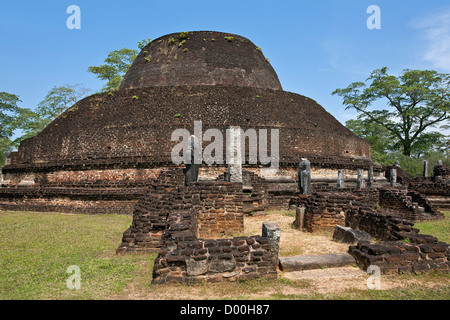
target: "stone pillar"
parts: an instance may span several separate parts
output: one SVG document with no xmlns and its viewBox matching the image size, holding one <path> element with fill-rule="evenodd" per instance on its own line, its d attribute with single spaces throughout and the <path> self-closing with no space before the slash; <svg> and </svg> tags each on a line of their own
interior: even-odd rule
<svg viewBox="0 0 450 320">
<path fill-rule="evenodd" d="M 443 177 L 440 175 L 435 175 L 436 169 L 436 166 L 439 166 L 438 167 L 443 165 L 443 164 L 442 160 L 438 160 L 438 162 L 437 164 L 434 168 L 433 181 L 436 183 L 442 183 L 443 181 Z"/>
<path fill-rule="evenodd" d="M 262 227 L 262 237 L 267 237 L 269 241 L 270 249 L 272 253 L 276 258 L 276 263 L 278 266 L 278 256 L 280 240 L 281 229 L 278 225 L 278 224 L 271 222 L 263 222 Z"/>
<path fill-rule="evenodd" d="M 186 151 L 186 168 L 184 169 L 185 179 L 185 185 L 188 185 L 188 183 L 198 181 L 198 176 L 200 164 L 195 163 L 195 152 L 197 152 L 199 147 L 197 139 L 194 135 L 191 135 L 188 140 L 188 144 L 189 146 L 187 150 Z"/>
<path fill-rule="evenodd" d="M 423 165 L 423 177 L 427 177 L 428 175 L 428 161 L 426 160 L 424 160 Z"/>
<path fill-rule="evenodd" d="M 373 185 L 373 167 L 371 164 L 368 169 L 368 180 L 367 185 L 370 189 Z"/>
<path fill-rule="evenodd" d="M 344 188 L 345 186 L 344 178 L 343 169 L 338 169 L 338 170 L 337 187 L 340 188 Z"/>
<path fill-rule="evenodd" d="M 5 153 L 5 165 L 10 165 L 11 163 L 11 151 L 10 153 L 9 151 Z"/>
<path fill-rule="evenodd" d="M 302 159 L 299 164 L 298 170 L 299 188 L 301 193 L 302 191 L 302 194 L 311 194 L 312 191 L 311 186 L 311 172 L 310 161 L 306 159 L 302 158 Z"/>
<path fill-rule="evenodd" d="M 363 169 L 357 169 L 357 178 L 356 187 L 359 189 L 365 188 L 364 172 Z"/>
<path fill-rule="evenodd" d="M 303 229 L 304 219 L 305 207 L 303 206 L 299 206 L 301 207 L 296 207 L 296 217 L 294 222 L 293 223 L 293 227 L 296 229 L 302 230 Z"/>
<path fill-rule="evenodd" d="M 230 126 L 227 130 L 228 135 L 227 138 L 227 150 L 228 172 L 228 177 L 229 181 L 234 182 L 242 182 L 242 166 L 241 143 L 241 128 L 238 126 Z"/>
<path fill-rule="evenodd" d="M 392 168 L 390 170 L 390 185 L 391 187 L 395 187 L 397 182 L 397 169 L 393 168 Z"/>
</svg>

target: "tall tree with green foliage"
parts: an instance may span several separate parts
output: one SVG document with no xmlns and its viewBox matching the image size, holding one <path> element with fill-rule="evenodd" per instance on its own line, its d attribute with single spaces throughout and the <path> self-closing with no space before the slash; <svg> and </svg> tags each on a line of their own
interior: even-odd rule
<svg viewBox="0 0 450 320">
<path fill-rule="evenodd" d="M 99 66 L 91 66 L 88 68 L 88 72 L 94 73 L 99 79 L 107 81 L 105 86 L 100 90 L 103 92 L 118 90 L 124 76 L 139 52 L 136 50 L 126 48 L 122 48 L 122 49 L 109 52 L 107 57 L 104 61 L 104 64 Z M 151 42 L 150 38 L 145 40 L 138 42 L 138 48 L 142 50 L 145 46 Z"/>
<path fill-rule="evenodd" d="M 387 156 L 389 152 L 393 151 L 392 134 L 385 128 L 375 123 L 359 119 L 352 119 L 345 122 L 346 127 L 359 137 L 364 139 L 370 143 L 371 147 L 371 157 L 373 161 L 379 163 L 383 164 L 387 160 Z"/>
<path fill-rule="evenodd" d="M 4 165 L 4 160 L 6 152 L 11 151 L 17 148 L 21 141 L 36 135 L 57 117 L 86 95 L 90 90 L 84 88 L 78 85 L 70 85 L 56 86 L 52 88 L 34 110 L 27 108 L 22 108 L 17 105 L 21 101 L 17 95 L 11 94 L 4 92 L 0 92 L 0 124 L 1 128 L 0 135 L 0 166 Z"/>
<path fill-rule="evenodd" d="M 393 148 L 399 148 L 404 155 L 409 156 L 420 153 L 438 143 L 445 137 L 439 132 L 431 129 L 449 129 L 448 123 L 450 116 L 450 75 L 428 70 L 403 70 L 402 74 L 396 77 L 387 73 L 388 68 L 384 67 L 373 71 L 365 83 L 361 82 L 354 82 L 344 89 L 337 89 L 331 94 L 341 96 L 346 109 L 355 109 L 359 114 L 358 118 L 366 125 L 374 124 L 385 129 L 393 143 Z M 373 108 L 374 105 L 379 106 L 381 105 L 385 108 Z"/>
<path fill-rule="evenodd" d="M 24 109 L 19 107 L 18 104 L 20 102 L 19 96 L 5 92 L 0 92 L 0 166 L 3 166 L 6 152 L 13 150 L 13 141 L 11 140 L 15 130 L 17 129 L 15 120 L 20 114 L 24 112 Z"/>
</svg>

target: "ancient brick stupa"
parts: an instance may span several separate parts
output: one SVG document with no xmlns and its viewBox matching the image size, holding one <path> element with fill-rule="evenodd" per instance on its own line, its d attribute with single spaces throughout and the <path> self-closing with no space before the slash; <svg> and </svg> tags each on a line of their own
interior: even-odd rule
<svg viewBox="0 0 450 320">
<path fill-rule="evenodd" d="M 131 214 L 137 201 L 145 194 L 148 186 L 161 178 L 166 169 L 185 167 L 173 164 L 170 154 L 177 141 L 171 141 L 171 133 L 180 127 L 194 132 L 194 121 L 202 121 L 203 130 L 215 128 L 223 132 L 231 126 L 239 126 L 243 129 L 279 129 L 279 142 L 280 168 L 277 172 L 263 170 L 261 163 L 244 165 L 242 169 L 260 179 L 268 191 L 268 204 L 281 205 L 284 191 L 296 192 L 297 168 L 301 158 L 308 158 L 311 163 L 313 182 L 335 183 L 338 169 L 345 169 L 345 175 L 349 179 L 356 175 L 357 168 L 366 169 L 371 165 L 369 143 L 355 136 L 314 100 L 295 93 L 283 91 L 276 73 L 260 49 L 244 37 L 226 33 L 201 31 L 165 35 L 148 44 L 137 56 L 117 91 L 92 95 L 78 102 L 56 119 L 35 137 L 23 141 L 17 152 L 13 152 L 3 170 L 2 183 L 0 190 L 0 209 L 93 213 L 116 213 Z M 216 180 L 227 170 L 226 164 L 202 165 L 198 180 Z M 183 183 L 183 176 L 174 179 Z"/>
</svg>

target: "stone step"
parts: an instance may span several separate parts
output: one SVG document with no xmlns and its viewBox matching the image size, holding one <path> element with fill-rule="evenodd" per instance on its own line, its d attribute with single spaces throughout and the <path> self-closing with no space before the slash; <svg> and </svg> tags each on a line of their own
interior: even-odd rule
<svg viewBox="0 0 450 320">
<path fill-rule="evenodd" d="M 361 279 L 362 284 L 367 280 L 368 274 L 363 270 L 358 267 L 352 266 L 344 266 L 344 267 L 317 269 L 287 272 L 281 273 L 281 277 L 286 279 L 295 280 L 308 280 L 317 281 L 316 284 L 322 284 L 326 285 L 330 280 L 339 281 L 345 281 L 345 282 L 357 279 Z"/>
<path fill-rule="evenodd" d="M 283 257 L 279 257 L 279 266 L 280 270 L 286 272 L 297 271 L 326 268 L 332 268 L 355 265 L 356 261 L 353 256 L 347 253 L 338 253 L 334 254 L 327 254 L 317 255 L 299 256 Z"/>
</svg>

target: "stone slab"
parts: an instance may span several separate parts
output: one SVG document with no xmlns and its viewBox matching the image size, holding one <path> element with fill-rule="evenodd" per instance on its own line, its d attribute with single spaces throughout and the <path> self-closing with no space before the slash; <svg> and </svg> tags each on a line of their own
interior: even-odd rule
<svg viewBox="0 0 450 320">
<path fill-rule="evenodd" d="M 361 241 L 372 241 L 372 236 L 366 232 L 365 232 L 361 230 L 357 230 L 347 227 L 339 225 L 337 225 L 334 230 L 333 237 L 333 241 L 352 244 Z"/>
<path fill-rule="evenodd" d="M 316 255 L 302 256 L 280 257 L 279 260 L 279 266 L 280 270 L 285 272 L 318 269 L 325 267 L 327 268 L 331 268 L 347 266 L 356 264 L 356 261 L 353 256 L 347 253 L 339 253 L 335 254 L 330 254 Z"/>
</svg>

